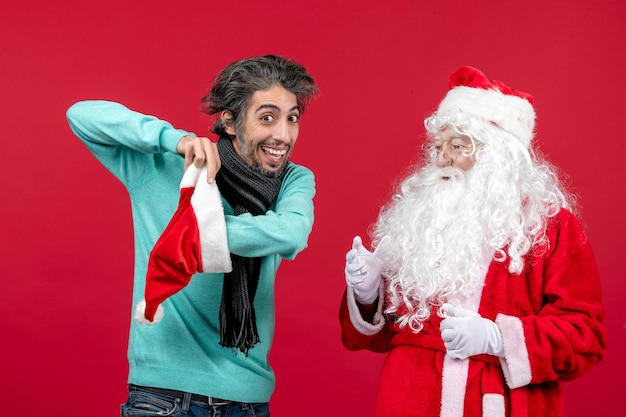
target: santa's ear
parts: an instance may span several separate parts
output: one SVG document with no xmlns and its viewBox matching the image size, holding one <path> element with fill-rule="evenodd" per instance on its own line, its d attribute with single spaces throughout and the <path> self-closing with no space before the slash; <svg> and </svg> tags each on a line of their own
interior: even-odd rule
<svg viewBox="0 0 626 417">
<path fill-rule="evenodd" d="M 234 136 L 236 135 L 235 125 L 235 121 L 233 116 L 231 112 L 229 110 L 225 110 L 221 112 L 220 116 L 222 124 L 227 134 Z"/>
</svg>

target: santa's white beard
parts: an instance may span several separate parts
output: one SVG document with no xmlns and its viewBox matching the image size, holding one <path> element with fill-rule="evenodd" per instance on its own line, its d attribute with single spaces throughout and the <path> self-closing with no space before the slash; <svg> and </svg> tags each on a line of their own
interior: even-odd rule
<svg viewBox="0 0 626 417">
<path fill-rule="evenodd" d="M 409 325 L 415 331 L 421 330 L 423 321 L 429 319 L 432 306 L 465 298 L 477 289 L 477 283 L 482 281 L 481 270 L 485 257 L 492 253 L 487 244 L 489 240 L 489 215 L 485 211 L 485 190 L 479 179 L 484 177 L 473 171 L 464 172 L 458 169 L 429 166 L 404 182 L 402 195 L 380 216 L 374 236 L 381 237 L 386 234 L 392 236 L 394 247 L 387 259 L 385 274 L 389 281 L 390 298 L 387 312 L 400 315 L 398 321 L 401 326 Z"/>
</svg>

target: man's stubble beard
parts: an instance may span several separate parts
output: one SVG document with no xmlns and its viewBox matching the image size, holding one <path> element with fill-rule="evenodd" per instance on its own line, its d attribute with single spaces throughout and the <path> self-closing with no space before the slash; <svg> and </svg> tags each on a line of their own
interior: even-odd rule
<svg viewBox="0 0 626 417">
<path fill-rule="evenodd" d="M 282 172 L 289 161 L 293 147 L 290 145 L 288 152 L 280 166 L 276 171 L 271 171 L 263 167 L 258 158 L 257 152 L 258 148 L 258 144 L 253 144 L 249 141 L 247 139 L 245 132 L 239 132 L 235 139 L 237 142 L 239 150 L 239 155 L 246 164 L 252 169 L 263 175 L 270 177 L 278 177 Z"/>
</svg>

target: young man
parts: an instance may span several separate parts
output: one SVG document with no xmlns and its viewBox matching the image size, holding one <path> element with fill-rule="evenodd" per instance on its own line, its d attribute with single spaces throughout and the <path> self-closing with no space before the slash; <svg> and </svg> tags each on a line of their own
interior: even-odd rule
<svg viewBox="0 0 626 417">
<path fill-rule="evenodd" d="M 579 377 L 601 360 L 607 347 L 599 276 L 587 238 L 572 210 L 572 198 L 560 184 L 554 169 L 532 149 L 535 115 L 532 96 L 514 90 L 471 67 L 464 67 L 450 76 L 450 89 L 434 114 L 425 120 L 430 145 L 424 163 L 402 181 L 393 200 L 383 208 L 372 230 L 373 253 L 366 249 L 357 235 L 346 257 L 345 277 L 348 286 L 340 308 L 343 344 L 350 350 L 364 349 L 388 353 L 380 378 L 376 404 L 376 417 L 562 416 L 561 382 Z"/>
<path fill-rule="evenodd" d="M 67 112 L 70 127 L 101 163 L 124 184 L 130 194 L 135 234 L 135 269 L 133 305 L 141 305 L 144 297 L 148 307 L 139 310 L 131 325 L 128 352 L 130 369 L 128 401 L 121 406 L 121 415 L 192 415 L 267 416 L 275 379 L 268 357 L 274 330 L 274 280 L 281 258 L 292 259 L 306 246 L 313 222 L 314 175 L 310 170 L 288 161 L 299 134 L 299 118 L 318 90 L 313 79 L 301 65 L 281 57 L 268 55 L 238 61 L 223 69 L 213 83 L 209 94 L 202 99 L 203 111 L 217 117 L 212 130 L 219 136 L 217 143 L 174 128 L 168 122 L 132 111 L 117 103 L 101 101 L 76 102 Z M 200 214 L 206 207 L 199 203 L 216 183 L 219 188 L 217 210 L 212 212 L 208 230 Z M 212 267 L 220 246 L 226 247 L 226 257 Z M 205 246 L 206 237 L 220 242 Z"/>
</svg>

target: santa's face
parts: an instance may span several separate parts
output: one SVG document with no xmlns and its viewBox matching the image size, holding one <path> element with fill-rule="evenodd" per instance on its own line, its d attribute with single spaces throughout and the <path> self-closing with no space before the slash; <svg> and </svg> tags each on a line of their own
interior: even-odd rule
<svg viewBox="0 0 626 417">
<path fill-rule="evenodd" d="M 460 134 L 450 127 L 446 127 L 437 134 L 434 138 L 433 144 L 436 154 L 436 165 L 441 168 L 450 166 L 458 168 L 464 171 L 470 170 L 475 165 L 474 150 L 474 145 L 469 137 Z"/>
</svg>

